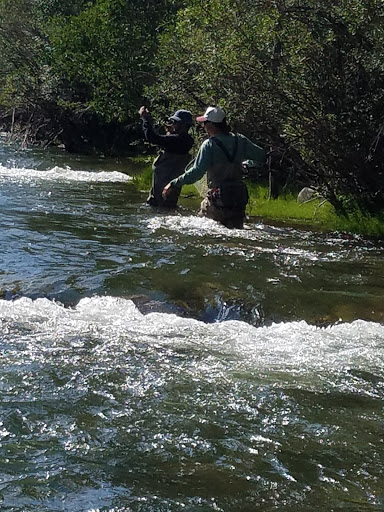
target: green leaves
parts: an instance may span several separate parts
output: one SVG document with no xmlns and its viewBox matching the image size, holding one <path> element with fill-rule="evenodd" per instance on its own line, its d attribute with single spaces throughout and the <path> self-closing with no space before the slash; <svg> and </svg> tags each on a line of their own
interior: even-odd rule
<svg viewBox="0 0 384 512">
<path fill-rule="evenodd" d="M 293 180 L 304 179 L 322 187 L 334 204 L 340 205 L 339 199 L 351 194 L 370 210 L 384 207 L 382 174 L 379 170 L 383 144 L 381 127 L 384 119 L 383 94 L 383 3 L 375 0 L 358 0 L 327 3 L 317 0 L 281 2 L 213 0 L 215 1 L 190 0 L 186 9 L 179 11 L 176 25 L 163 35 L 158 55 L 158 67 L 163 70 L 162 79 L 151 91 L 164 92 L 173 104 L 184 105 L 194 111 L 202 110 L 207 104 L 219 104 L 228 111 L 235 128 L 273 148 L 284 157 L 276 165 L 294 172 Z"/>
<path fill-rule="evenodd" d="M 105 146 L 116 139 L 114 129 L 125 136 L 124 128 L 134 126 L 141 102 L 148 102 L 160 118 L 179 106 L 198 114 L 209 104 L 221 105 L 228 113 L 232 126 L 275 152 L 274 166 L 293 180 L 318 185 L 337 206 L 350 194 L 368 210 L 384 208 L 382 161 L 384 157 L 383 127 L 384 119 L 384 8 L 382 0 L 343 0 L 325 3 L 320 0 L 101 0 L 0 0 L 0 108 L 35 112 L 34 119 L 48 119 L 66 142 L 72 138 L 86 139 L 97 148 L 104 139 Z"/>
<path fill-rule="evenodd" d="M 76 133 L 72 125 L 77 125 L 80 131 L 93 124 L 96 130 L 101 124 L 114 126 L 133 123 L 137 118 L 137 111 L 142 101 L 143 89 L 155 80 L 153 57 L 156 50 L 159 31 L 179 2 L 164 0 L 129 1 L 123 0 L 105 0 L 81 1 L 53 0 L 46 2 L 39 0 L 0 0 L 0 43 L 8 50 L 0 55 L 0 69 L 6 70 L 6 75 L 3 79 L 1 101 L 3 107 L 21 107 L 33 97 L 35 105 L 40 112 L 34 116 L 47 117 L 56 124 L 68 125 L 68 132 Z M 67 132 L 67 127 L 57 126 L 62 138 Z M 87 133 L 86 140 L 92 138 Z M 33 84 L 33 89 L 26 84 Z"/>
<path fill-rule="evenodd" d="M 147 60 L 154 51 L 154 32 L 149 25 L 147 13 L 138 10 L 134 3 L 100 0 L 93 5 L 90 5 L 76 16 L 64 17 L 56 17 L 49 28 L 53 55 L 52 65 L 53 71 L 65 81 L 72 84 L 71 90 L 66 90 L 69 100 L 79 100 L 93 112 L 103 115 L 108 122 L 114 119 L 126 122 L 137 108 L 142 91 L 143 82 L 149 81 L 151 66 L 147 64 Z"/>
</svg>

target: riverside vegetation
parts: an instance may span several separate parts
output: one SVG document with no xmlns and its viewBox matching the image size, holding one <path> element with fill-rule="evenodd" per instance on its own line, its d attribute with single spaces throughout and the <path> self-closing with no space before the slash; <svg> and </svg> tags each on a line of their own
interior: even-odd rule
<svg viewBox="0 0 384 512">
<path fill-rule="evenodd" d="M 251 195 L 249 214 L 269 218 L 284 217 L 289 222 L 297 220 L 330 228 L 382 236 L 384 201 L 383 189 L 384 125 L 384 4 L 378 0 L 341 0 L 337 2 L 313 0 L 146 0 L 142 2 L 115 0 L 0 0 L 0 126 L 21 143 L 62 144 L 71 152 L 99 152 L 107 155 L 138 154 L 142 148 L 141 128 L 136 115 L 139 105 L 146 104 L 156 115 L 155 121 L 161 123 L 171 111 L 181 106 L 198 114 L 209 104 L 219 104 L 227 111 L 234 130 L 240 131 L 265 148 L 269 155 L 268 167 L 278 179 L 283 195 L 268 202 L 256 176 L 248 176 Z M 303 186 L 314 186 L 323 199 L 299 206 L 287 190 L 296 192 Z"/>
<path fill-rule="evenodd" d="M 339 214 L 330 202 L 321 197 L 316 197 L 303 203 L 298 203 L 296 190 L 292 189 L 284 191 L 277 198 L 271 199 L 270 191 L 268 186 L 247 180 L 250 198 L 246 214 L 269 222 L 314 229 L 320 231 L 336 231 L 375 237 L 382 237 L 384 233 L 384 214 L 368 215 L 357 209 L 345 214 Z M 199 192 L 194 185 L 185 185 L 180 198 L 180 204 L 198 208 L 201 200 Z M 152 177 L 152 167 L 145 167 L 133 176 L 133 183 L 138 190 L 146 191 L 150 189 Z"/>
</svg>

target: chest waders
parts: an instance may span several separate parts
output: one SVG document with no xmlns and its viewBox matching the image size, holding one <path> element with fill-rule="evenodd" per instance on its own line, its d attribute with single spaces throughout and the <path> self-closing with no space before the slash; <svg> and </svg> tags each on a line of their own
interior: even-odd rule
<svg viewBox="0 0 384 512">
<path fill-rule="evenodd" d="M 174 208 L 177 204 L 181 189 L 174 188 L 169 196 L 165 200 L 162 196 L 163 189 L 169 182 L 182 174 L 190 159 L 189 153 L 183 154 L 178 154 L 164 151 L 163 150 L 153 163 L 153 174 L 152 187 L 148 198 L 147 203 L 153 206 L 160 206 Z"/>
<path fill-rule="evenodd" d="M 238 149 L 238 138 L 235 134 L 234 148 L 231 154 L 218 138 L 211 137 L 212 141 L 219 146 L 226 156 L 226 161 L 221 163 L 213 163 L 207 171 L 207 181 L 209 189 L 207 197 L 201 204 L 201 214 L 218 221 L 228 227 L 242 228 L 245 215 L 245 208 L 249 198 L 247 188 L 242 179 L 242 175 L 243 171 L 241 162 L 235 161 L 236 154 Z"/>
</svg>

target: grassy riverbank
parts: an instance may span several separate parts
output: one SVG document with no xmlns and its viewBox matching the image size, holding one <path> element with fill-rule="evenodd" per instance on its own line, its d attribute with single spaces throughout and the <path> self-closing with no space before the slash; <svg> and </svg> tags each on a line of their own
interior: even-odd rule
<svg viewBox="0 0 384 512">
<path fill-rule="evenodd" d="M 262 217 L 264 221 L 271 220 L 293 226 L 302 225 L 324 231 L 338 231 L 376 237 L 384 237 L 384 213 L 374 217 L 365 215 L 358 211 L 351 213 L 346 216 L 337 215 L 334 208 L 328 201 L 321 199 L 315 199 L 303 204 L 297 203 L 297 195 L 291 192 L 283 193 L 278 199 L 269 199 L 267 188 L 254 183 L 248 184 L 250 199 L 247 209 L 247 213 L 252 216 Z"/>
<path fill-rule="evenodd" d="M 286 192 L 276 199 L 269 199 L 267 187 L 254 183 L 247 183 L 250 198 L 246 213 L 250 216 L 259 218 L 265 222 L 269 221 L 291 226 L 303 226 L 322 231 L 336 231 L 376 237 L 384 237 L 384 212 L 381 216 L 369 217 L 359 212 L 352 213 L 347 216 L 336 215 L 334 208 L 329 202 L 322 199 L 315 199 L 303 204 L 297 203 L 297 194 Z M 139 190 L 150 190 L 153 171 L 150 167 L 133 177 L 133 182 Z M 180 203 L 187 199 L 195 198 L 198 206 L 199 193 L 194 185 L 185 185 L 182 190 Z"/>
</svg>

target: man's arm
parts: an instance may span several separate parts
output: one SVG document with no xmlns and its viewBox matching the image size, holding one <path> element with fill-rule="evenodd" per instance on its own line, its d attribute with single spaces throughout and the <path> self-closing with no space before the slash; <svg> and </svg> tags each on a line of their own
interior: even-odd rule
<svg viewBox="0 0 384 512">
<path fill-rule="evenodd" d="M 206 172 L 208 168 L 209 160 L 209 151 L 207 147 L 209 142 L 207 139 L 202 145 L 199 150 L 194 163 L 192 167 L 183 174 L 171 182 L 172 187 L 176 187 L 181 188 L 185 184 L 192 184 L 202 178 Z"/>
<path fill-rule="evenodd" d="M 209 151 L 207 147 L 208 141 L 207 139 L 202 145 L 199 150 L 193 166 L 189 169 L 183 174 L 166 185 L 163 190 L 163 197 L 167 197 L 171 192 L 173 188 L 181 188 L 185 184 L 192 184 L 194 183 L 203 177 L 208 168 L 209 160 Z"/>
<path fill-rule="evenodd" d="M 188 153 L 191 148 L 192 144 L 188 137 L 182 137 L 178 134 L 159 135 L 153 128 L 149 112 L 146 107 L 142 106 L 139 111 L 139 114 L 143 122 L 143 128 L 144 136 L 147 142 L 158 145 L 166 151 L 179 154 Z"/>
<path fill-rule="evenodd" d="M 243 141 L 245 145 L 245 159 L 251 160 L 256 167 L 265 163 L 267 156 L 265 150 L 259 146 L 253 143 L 246 137 L 242 135 Z"/>
<path fill-rule="evenodd" d="M 154 129 L 149 119 L 143 119 L 143 130 L 145 138 L 148 142 L 158 145 L 166 151 L 169 151 L 173 153 L 188 153 L 191 146 L 187 138 L 182 137 L 178 134 L 174 134 L 162 135 L 158 134 Z"/>
</svg>

